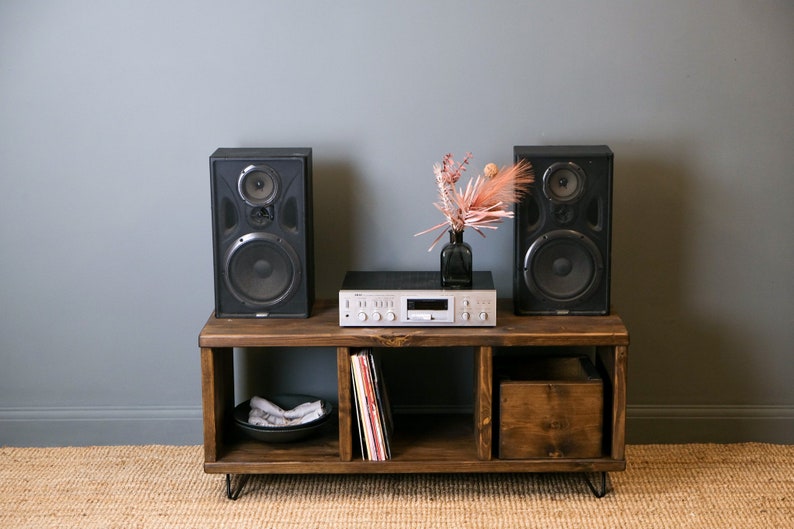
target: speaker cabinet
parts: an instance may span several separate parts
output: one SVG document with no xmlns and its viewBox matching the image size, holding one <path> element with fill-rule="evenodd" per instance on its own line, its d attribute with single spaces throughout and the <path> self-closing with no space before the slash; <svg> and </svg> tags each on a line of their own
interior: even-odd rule
<svg viewBox="0 0 794 529">
<path fill-rule="evenodd" d="M 515 206 L 514 309 L 518 315 L 561 314 L 598 315 L 609 313 L 610 293 L 611 221 L 613 153 L 607 146 L 515 146 L 514 161 L 525 160 L 532 164 L 536 179 L 524 199 Z"/>
<path fill-rule="evenodd" d="M 309 316 L 314 297 L 313 230 L 312 209 L 312 150 L 307 148 L 287 149 L 261 148 L 220 148 L 210 155 L 216 316 L 231 318 L 304 318 Z"/>
</svg>

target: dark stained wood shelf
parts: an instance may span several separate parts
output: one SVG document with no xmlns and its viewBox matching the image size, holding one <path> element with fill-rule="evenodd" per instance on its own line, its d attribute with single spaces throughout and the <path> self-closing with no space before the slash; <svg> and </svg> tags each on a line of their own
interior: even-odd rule
<svg viewBox="0 0 794 529">
<path fill-rule="evenodd" d="M 199 347 L 243 347 L 280 346 L 312 347 L 323 346 L 343 347 L 464 346 L 514 346 L 571 345 L 628 345 L 629 339 L 628 332 L 618 315 L 597 316 L 516 316 L 511 312 L 511 300 L 499 300 L 496 327 L 412 327 L 390 328 L 360 327 L 339 327 L 338 304 L 326 299 L 315 303 L 311 317 L 307 319 L 220 319 L 210 316 L 199 337 Z"/>
<path fill-rule="evenodd" d="M 475 449 L 470 415 L 441 416 L 433 415 L 402 417 L 395 438 L 391 460 L 383 462 L 363 461 L 357 451 L 351 461 L 342 462 L 339 457 L 337 429 L 328 428 L 315 438 L 290 444 L 269 444 L 241 438 L 229 444 L 223 456 L 217 461 L 204 464 L 207 473 L 266 474 L 394 473 L 551 472 L 563 471 L 588 472 L 624 470 L 625 466 L 623 461 L 608 462 L 603 459 L 565 459 L 543 458 L 520 460 L 479 460 Z M 420 423 L 410 427 L 411 422 L 418 418 Z"/>
<path fill-rule="evenodd" d="M 209 473 L 245 474 L 300 473 L 458 473 L 481 472 L 606 472 L 625 470 L 626 369 L 629 340 L 628 331 L 618 315 L 596 316 L 515 316 L 510 300 L 500 300 L 496 326 L 479 328 L 443 327 L 399 328 L 339 327 L 336 301 L 316 301 L 310 319 L 219 319 L 211 315 L 198 337 L 201 353 L 204 426 L 204 470 Z M 495 349 L 515 347 L 528 348 L 549 346 L 584 347 L 593 348 L 595 365 L 604 377 L 604 406 L 603 447 L 601 457 L 578 459 L 559 457 L 502 460 L 498 458 L 494 449 L 496 401 L 493 367 Z M 472 413 L 445 415 L 396 415 L 391 459 L 384 462 L 363 461 L 361 457 L 353 407 L 350 377 L 350 354 L 352 349 L 363 347 L 389 348 L 408 347 L 472 347 L 475 365 L 474 406 Z M 294 443 L 268 444 L 242 437 L 233 425 L 232 416 L 234 405 L 233 351 L 234 347 L 332 347 L 337 349 L 338 401 L 336 421 L 330 420 L 316 437 Z"/>
</svg>

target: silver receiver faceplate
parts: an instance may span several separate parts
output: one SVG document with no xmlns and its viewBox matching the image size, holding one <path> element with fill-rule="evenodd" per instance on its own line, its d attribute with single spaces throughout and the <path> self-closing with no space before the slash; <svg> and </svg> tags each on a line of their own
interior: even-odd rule
<svg viewBox="0 0 794 529">
<path fill-rule="evenodd" d="M 496 292 L 490 272 L 474 272 L 473 289 L 441 289 L 439 273 L 431 272 L 348 272 L 339 295 L 339 325 L 345 327 L 457 326 L 466 327 L 487 327 L 496 325 Z"/>
</svg>

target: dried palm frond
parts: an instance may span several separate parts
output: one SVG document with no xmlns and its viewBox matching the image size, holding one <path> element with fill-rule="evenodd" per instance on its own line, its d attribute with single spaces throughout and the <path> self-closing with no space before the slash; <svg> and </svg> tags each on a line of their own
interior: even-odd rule
<svg viewBox="0 0 794 529">
<path fill-rule="evenodd" d="M 467 183 L 465 189 L 455 187 L 472 156 L 471 153 L 467 153 L 462 163 L 456 164 L 451 154 L 445 155 L 441 164 L 435 164 L 434 169 L 440 200 L 433 205 L 444 214 L 446 221 L 414 235 L 416 236 L 443 229 L 430 246 L 429 251 L 442 239 L 445 230 L 463 231 L 466 227 L 470 227 L 485 238 L 484 229 L 496 229 L 505 218 L 512 218 L 514 213 L 508 209 L 528 192 L 528 187 L 534 180 L 534 174 L 530 163 L 523 160 L 511 166 L 499 169 L 493 164 L 488 164 L 483 173 Z"/>
</svg>

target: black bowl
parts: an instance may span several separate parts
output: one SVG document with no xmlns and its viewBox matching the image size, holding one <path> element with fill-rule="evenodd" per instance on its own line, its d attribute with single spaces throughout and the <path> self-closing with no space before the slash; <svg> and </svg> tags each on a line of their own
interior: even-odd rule
<svg viewBox="0 0 794 529">
<path fill-rule="evenodd" d="M 320 417 L 305 424 L 284 426 L 259 426 L 248 423 L 250 409 L 250 400 L 241 403 L 235 407 L 234 418 L 238 428 L 254 439 L 265 442 L 278 443 L 291 442 L 301 440 L 316 434 L 331 416 L 332 406 L 329 402 L 310 395 L 291 394 L 287 395 L 278 395 L 267 399 L 286 410 L 291 409 L 303 403 L 321 400 L 322 409 L 326 412 Z"/>
</svg>

